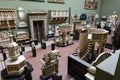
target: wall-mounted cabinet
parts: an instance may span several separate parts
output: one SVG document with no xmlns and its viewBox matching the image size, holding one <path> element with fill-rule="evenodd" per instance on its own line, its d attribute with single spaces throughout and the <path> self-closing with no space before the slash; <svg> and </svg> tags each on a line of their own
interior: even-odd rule
<svg viewBox="0 0 120 80">
<path fill-rule="evenodd" d="M 8 28 L 8 29 L 12 28 L 16 26 L 16 12 L 15 14 L 16 10 L 12 8 L 0 8 L 0 29 L 3 29 Z"/>
<path fill-rule="evenodd" d="M 50 22 L 51 23 L 62 23 L 66 22 L 66 21 L 69 16 L 69 12 L 64 10 L 50 10 L 49 13 L 50 18 L 49 16 L 50 20 L 49 18 Z"/>
</svg>

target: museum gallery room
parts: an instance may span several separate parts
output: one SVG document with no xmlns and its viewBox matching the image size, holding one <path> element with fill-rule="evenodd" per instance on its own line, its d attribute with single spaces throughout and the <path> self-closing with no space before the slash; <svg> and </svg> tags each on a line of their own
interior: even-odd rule
<svg viewBox="0 0 120 80">
<path fill-rule="evenodd" d="M 120 54 L 120 23 L 120 0 L 0 0 L 0 80 L 120 80 L 120 62 L 119 58 Z"/>
</svg>

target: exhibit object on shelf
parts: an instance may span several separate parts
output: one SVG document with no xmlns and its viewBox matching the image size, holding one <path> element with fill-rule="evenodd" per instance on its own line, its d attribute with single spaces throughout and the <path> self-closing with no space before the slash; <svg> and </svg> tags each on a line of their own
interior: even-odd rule
<svg viewBox="0 0 120 80">
<path fill-rule="evenodd" d="M 16 10 L 13 8 L 0 8 L 0 29 L 6 29 L 6 27 L 9 31 L 11 27 L 12 28 L 16 27 Z"/>
<path fill-rule="evenodd" d="M 55 49 L 56 50 L 48 51 L 48 52 L 44 54 L 44 58 L 43 59 L 45 63 L 44 63 L 41 65 L 42 75 L 40 75 L 40 78 L 43 80 L 48 79 L 53 76 L 56 76 L 55 80 L 62 80 L 61 75 L 59 73 L 59 69 L 58 71 L 59 65 L 59 59 L 60 55 L 59 54 L 59 50 Z"/>
</svg>

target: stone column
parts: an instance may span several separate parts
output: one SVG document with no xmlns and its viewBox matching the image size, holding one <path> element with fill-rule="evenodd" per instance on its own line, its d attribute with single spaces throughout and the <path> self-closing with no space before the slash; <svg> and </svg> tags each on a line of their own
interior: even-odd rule
<svg viewBox="0 0 120 80">
<path fill-rule="evenodd" d="M 88 30 L 86 29 L 87 30 L 82 30 L 80 33 L 79 44 L 80 52 L 79 56 L 82 57 L 84 54 L 87 48 L 88 40 Z"/>
</svg>

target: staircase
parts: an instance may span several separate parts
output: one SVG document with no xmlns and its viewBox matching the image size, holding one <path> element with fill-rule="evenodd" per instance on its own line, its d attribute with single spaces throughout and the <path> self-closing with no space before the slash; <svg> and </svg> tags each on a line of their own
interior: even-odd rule
<svg viewBox="0 0 120 80">
<path fill-rule="evenodd" d="M 94 47 L 94 44 L 90 41 L 89 40 L 88 45 L 86 51 L 82 57 L 80 58 L 83 60 L 87 61 L 92 58 L 93 51 Z"/>
</svg>

